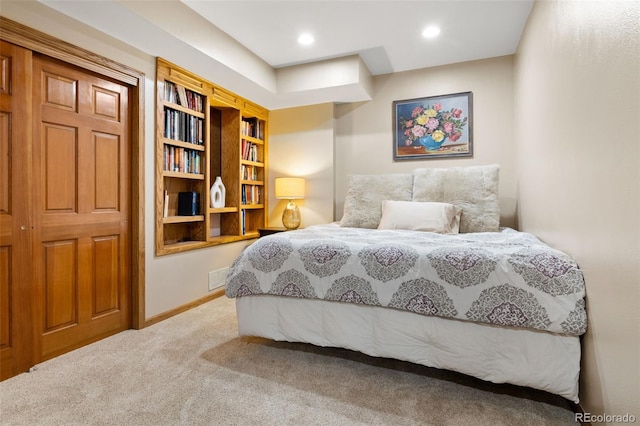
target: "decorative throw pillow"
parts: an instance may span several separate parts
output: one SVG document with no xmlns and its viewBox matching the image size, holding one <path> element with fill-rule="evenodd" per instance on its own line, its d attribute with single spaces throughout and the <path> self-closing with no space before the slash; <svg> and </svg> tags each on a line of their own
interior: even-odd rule
<svg viewBox="0 0 640 426">
<path fill-rule="evenodd" d="M 444 168 L 424 168 L 414 170 L 413 201 L 420 201 L 443 202 L 455 205 L 462 209 L 462 213 L 460 221 L 460 233 L 479 232 L 495 232 L 499 231 L 500 211 L 498 197 L 499 165 L 490 165 L 488 166 L 479 166 Z"/>
<path fill-rule="evenodd" d="M 459 230 L 460 219 L 462 210 L 453 204 L 436 202 L 391 201 L 390 201 L 385 199 L 382 204 L 382 214 L 380 223 L 377 229 L 400 229 L 431 232 L 446 234 L 457 234 Z"/>
<path fill-rule="evenodd" d="M 340 222 L 340 226 L 347 227 L 368 228 L 373 229 L 377 228 L 380 221 L 382 201 L 386 200 L 411 201 L 413 184 L 413 174 L 381 174 L 379 175 L 349 175 L 348 189 L 345 199 L 343 216 Z"/>
</svg>

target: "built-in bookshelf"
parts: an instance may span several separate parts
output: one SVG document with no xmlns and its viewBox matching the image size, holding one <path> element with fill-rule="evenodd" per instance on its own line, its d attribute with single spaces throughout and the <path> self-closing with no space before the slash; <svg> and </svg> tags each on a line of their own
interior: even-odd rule
<svg viewBox="0 0 640 426">
<path fill-rule="evenodd" d="M 268 110 L 234 94 L 168 61 L 157 58 L 156 201 L 156 254 L 161 255 L 258 237 L 258 229 L 266 226 L 267 139 Z M 211 207 L 210 189 L 217 176 L 221 177 L 226 189 L 225 206 L 216 208 Z M 189 204 L 180 203 L 189 196 Z"/>
</svg>

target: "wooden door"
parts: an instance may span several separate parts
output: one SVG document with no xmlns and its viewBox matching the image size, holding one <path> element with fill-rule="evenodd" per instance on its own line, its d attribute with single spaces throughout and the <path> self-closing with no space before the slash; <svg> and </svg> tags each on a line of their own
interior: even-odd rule
<svg viewBox="0 0 640 426">
<path fill-rule="evenodd" d="M 37 361 L 41 361 L 130 327 L 131 318 L 130 223 L 130 119 L 128 111 L 128 88 L 116 82 L 39 54 L 34 54 L 33 59 L 33 237 L 33 264 L 34 304 L 36 324 L 35 350 Z"/>
<path fill-rule="evenodd" d="M 30 178 L 31 168 L 31 128 L 29 119 L 32 107 L 31 80 L 31 51 L 0 41 L 0 381 L 24 371 L 33 365 L 33 349 L 31 283 L 31 244 L 33 232 L 30 212 L 31 208 Z"/>
</svg>

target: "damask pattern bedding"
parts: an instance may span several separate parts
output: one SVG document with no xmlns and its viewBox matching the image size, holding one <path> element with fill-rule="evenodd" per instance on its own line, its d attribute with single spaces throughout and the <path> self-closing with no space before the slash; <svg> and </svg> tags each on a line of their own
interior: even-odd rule
<svg viewBox="0 0 640 426">
<path fill-rule="evenodd" d="M 582 273 L 569 256 L 546 245 L 530 234 L 504 229 L 499 232 L 485 232 L 449 235 L 401 230 L 382 230 L 340 227 L 336 223 L 262 237 L 250 246 L 234 261 L 227 278 L 226 293 L 229 298 L 263 294 L 379 306 L 408 311 L 427 316 L 435 316 L 509 327 L 518 327 L 576 336 L 586 331 L 585 291 Z"/>
</svg>

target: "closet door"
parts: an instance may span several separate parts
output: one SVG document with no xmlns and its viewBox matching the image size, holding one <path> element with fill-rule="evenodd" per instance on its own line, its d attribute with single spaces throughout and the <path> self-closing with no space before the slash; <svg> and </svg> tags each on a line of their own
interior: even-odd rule
<svg viewBox="0 0 640 426">
<path fill-rule="evenodd" d="M 36 349 L 41 361 L 130 327 L 131 282 L 130 261 L 130 190 L 131 186 L 130 123 L 127 86 L 45 56 L 33 54 L 33 161 L 34 223 L 33 262 L 37 327 Z"/>
<path fill-rule="evenodd" d="M 131 218 L 132 124 L 129 96 L 136 91 L 120 73 L 103 75 L 80 68 L 0 39 L 0 381 L 23 372 L 39 362 L 129 328 L 131 324 L 132 276 Z M 36 35 L 0 17 L 1 21 L 13 29 L 9 32 L 19 43 L 37 38 L 45 51 L 51 51 L 47 35 Z"/>
<path fill-rule="evenodd" d="M 0 380 L 10 377 L 26 370 L 33 365 L 33 317 L 32 302 L 32 256 L 31 245 L 33 229 L 31 218 L 31 133 L 30 119 L 32 102 L 31 83 L 31 51 L 0 41 Z"/>
</svg>

